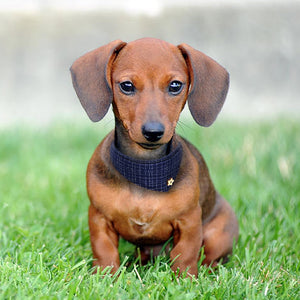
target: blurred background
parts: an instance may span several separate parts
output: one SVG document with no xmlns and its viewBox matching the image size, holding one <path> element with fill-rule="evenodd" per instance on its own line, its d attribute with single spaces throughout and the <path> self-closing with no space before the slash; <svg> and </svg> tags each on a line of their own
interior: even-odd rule
<svg viewBox="0 0 300 300">
<path fill-rule="evenodd" d="M 186 43 L 214 58 L 231 73 L 231 87 L 220 118 L 248 120 L 271 118 L 284 115 L 290 118 L 300 118 L 300 58 L 300 1 L 294 0 L 171 0 L 154 0 L 150 1 L 134 0 L 26 0 L 1 0 L 0 5 L 0 128 L 23 122 L 33 124 L 44 125 L 56 119 L 68 119 L 89 122 L 72 88 L 69 67 L 76 58 L 91 50 L 116 39 L 129 41 L 144 37 L 156 37 L 175 44 Z"/>
</svg>

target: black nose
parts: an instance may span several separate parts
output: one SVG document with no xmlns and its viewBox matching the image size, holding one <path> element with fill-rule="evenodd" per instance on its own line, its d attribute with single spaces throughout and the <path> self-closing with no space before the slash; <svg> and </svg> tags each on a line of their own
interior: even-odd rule
<svg viewBox="0 0 300 300">
<path fill-rule="evenodd" d="M 155 142 L 161 139 L 164 133 L 165 128 L 164 125 L 158 122 L 146 122 L 142 127 L 142 133 L 146 139 L 150 142 Z"/>
</svg>

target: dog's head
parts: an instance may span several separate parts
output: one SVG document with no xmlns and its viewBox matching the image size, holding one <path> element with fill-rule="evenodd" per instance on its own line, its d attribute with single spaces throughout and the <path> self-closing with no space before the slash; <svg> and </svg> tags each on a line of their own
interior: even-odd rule
<svg viewBox="0 0 300 300">
<path fill-rule="evenodd" d="M 132 140 L 140 144 L 167 143 L 173 135 L 181 111 L 187 100 L 192 116 L 200 126 L 208 126 L 213 123 L 222 107 L 227 94 L 229 83 L 229 75 L 225 69 L 206 55 L 185 44 L 176 46 L 157 39 L 145 38 L 127 44 L 119 40 L 110 43 L 86 54 L 75 61 L 71 68 L 72 79 L 75 90 L 85 110 L 92 121 L 99 121 L 104 117 L 111 103 L 116 117 L 123 125 Z"/>
</svg>

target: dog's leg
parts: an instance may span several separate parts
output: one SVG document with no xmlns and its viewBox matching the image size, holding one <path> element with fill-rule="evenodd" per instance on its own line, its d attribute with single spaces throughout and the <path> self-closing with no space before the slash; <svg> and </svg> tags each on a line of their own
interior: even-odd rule
<svg viewBox="0 0 300 300">
<path fill-rule="evenodd" d="M 219 195 L 217 195 L 217 205 L 216 203 L 217 210 L 215 215 L 212 220 L 207 223 L 203 225 L 203 238 L 204 250 L 205 258 L 202 263 L 204 265 L 209 265 L 216 266 L 218 262 L 221 258 L 225 260 L 232 251 L 233 242 L 238 240 L 238 224 L 237 219 L 232 209 L 226 200 Z"/>
<path fill-rule="evenodd" d="M 172 266 L 172 270 L 176 273 L 178 268 L 181 272 L 187 270 L 188 274 L 197 276 L 198 272 L 198 266 L 197 266 L 199 255 L 200 250 L 202 243 L 202 233 L 201 206 L 195 208 L 185 216 L 176 221 L 174 225 L 174 233 L 173 248 L 170 253 L 170 257 L 172 261 L 175 260 Z"/>
<path fill-rule="evenodd" d="M 92 205 L 90 205 L 89 210 L 89 223 L 91 244 L 95 260 L 93 264 L 94 266 L 98 266 L 104 269 L 105 267 L 112 266 L 112 272 L 116 272 L 120 265 L 118 249 L 119 236 L 108 223 L 101 213 L 98 212 L 96 208 Z"/>
</svg>

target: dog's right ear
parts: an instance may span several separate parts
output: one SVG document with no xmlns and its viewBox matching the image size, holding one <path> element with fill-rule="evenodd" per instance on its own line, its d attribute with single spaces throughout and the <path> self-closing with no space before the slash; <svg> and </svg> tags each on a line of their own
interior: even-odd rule
<svg viewBox="0 0 300 300">
<path fill-rule="evenodd" d="M 105 116 L 112 101 L 113 97 L 111 86 L 111 67 L 118 53 L 127 43 L 117 40 L 89 52 L 76 60 L 70 68 L 73 85 L 77 95 L 83 107 L 92 121 L 96 122 L 100 120 Z"/>
</svg>

